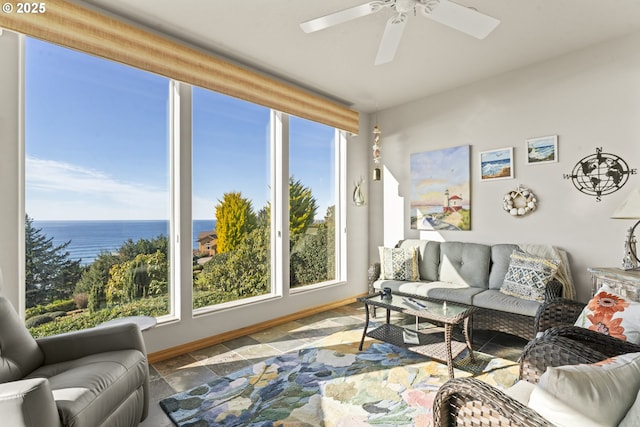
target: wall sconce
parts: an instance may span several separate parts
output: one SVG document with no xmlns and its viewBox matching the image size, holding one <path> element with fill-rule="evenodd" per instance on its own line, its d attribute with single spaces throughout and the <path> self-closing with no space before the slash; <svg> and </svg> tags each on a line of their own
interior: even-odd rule
<svg viewBox="0 0 640 427">
<path fill-rule="evenodd" d="M 381 171 L 379 167 L 381 155 L 381 148 L 380 143 L 381 133 L 380 129 L 376 123 L 373 130 L 374 142 L 372 147 L 373 149 L 373 158 L 375 166 L 373 172 L 372 179 L 375 181 L 379 181 L 381 178 Z"/>
<path fill-rule="evenodd" d="M 623 259 L 622 266 L 623 270 L 633 270 L 638 268 L 638 263 L 640 262 L 636 248 L 636 239 L 634 235 L 634 231 L 640 224 L 640 189 L 634 189 L 619 207 L 614 212 L 611 217 L 615 219 L 628 219 L 639 220 L 633 227 L 629 228 L 626 242 L 625 243 L 625 255 Z"/>
</svg>

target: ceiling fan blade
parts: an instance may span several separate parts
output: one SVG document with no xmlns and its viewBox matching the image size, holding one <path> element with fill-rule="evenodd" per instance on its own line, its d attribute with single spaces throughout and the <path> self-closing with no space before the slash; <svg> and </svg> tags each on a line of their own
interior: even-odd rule
<svg viewBox="0 0 640 427">
<path fill-rule="evenodd" d="M 317 31 L 355 19 L 371 14 L 381 9 L 374 7 L 369 3 L 366 3 L 361 5 L 350 8 L 301 23 L 300 26 L 305 33 L 309 33 Z"/>
<path fill-rule="evenodd" d="M 423 10 L 424 15 L 435 21 L 470 35 L 479 39 L 483 39 L 487 36 L 497 27 L 500 22 L 499 20 L 490 16 L 481 13 L 475 10 L 452 2 L 448 0 L 440 0 L 437 5 L 431 8 L 426 6 Z"/>
<path fill-rule="evenodd" d="M 398 15 L 391 17 L 387 22 L 378 50 L 375 61 L 375 65 L 379 65 L 390 62 L 393 60 L 403 33 L 406 23 L 408 17 L 404 14 L 398 14 Z"/>
</svg>

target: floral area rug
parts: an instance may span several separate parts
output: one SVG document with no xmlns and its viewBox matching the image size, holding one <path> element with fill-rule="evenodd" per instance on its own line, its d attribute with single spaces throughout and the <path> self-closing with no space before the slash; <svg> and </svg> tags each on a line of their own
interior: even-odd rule
<svg viewBox="0 0 640 427">
<path fill-rule="evenodd" d="M 292 352 L 268 359 L 211 382 L 162 400 L 159 404 L 176 425 L 181 427 L 236 426 L 281 426 L 286 427 L 331 426 L 431 426 L 433 400 L 439 387 L 448 380 L 447 365 L 386 343 L 368 341 L 366 350 L 358 351 L 359 334 L 352 332 L 341 332 L 325 339 L 315 347 Z M 503 388 L 511 386 L 518 378 L 518 363 L 475 352 L 475 364 L 464 352 L 454 361 L 456 377 L 474 376 L 490 384 Z"/>
</svg>

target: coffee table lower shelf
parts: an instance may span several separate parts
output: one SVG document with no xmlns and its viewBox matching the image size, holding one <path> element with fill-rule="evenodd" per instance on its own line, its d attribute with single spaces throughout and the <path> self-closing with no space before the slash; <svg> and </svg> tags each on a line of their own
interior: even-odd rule
<svg viewBox="0 0 640 427">
<path fill-rule="evenodd" d="M 444 330 L 441 328 L 431 328 L 427 329 L 423 332 L 419 331 L 417 334 L 419 340 L 419 344 L 407 343 L 404 342 L 403 332 L 405 328 L 392 324 L 384 324 L 366 333 L 366 336 L 398 346 L 443 362 L 449 362 L 447 352 L 447 348 L 444 337 Z M 455 358 L 467 348 L 466 344 L 455 340 L 451 340 L 451 357 Z"/>
</svg>

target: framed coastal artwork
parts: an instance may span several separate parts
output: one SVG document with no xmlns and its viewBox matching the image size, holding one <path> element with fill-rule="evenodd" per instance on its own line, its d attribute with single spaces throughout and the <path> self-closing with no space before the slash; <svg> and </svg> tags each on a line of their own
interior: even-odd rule
<svg viewBox="0 0 640 427">
<path fill-rule="evenodd" d="M 421 230 L 471 230 L 470 153 L 470 144 L 449 148 L 410 154 L 410 181 L 411 228 Z"/>
<path fill-rule="evenodd" d="M 482 181 L 486 181 L 502 179 L 513 179 L 514 175 L 513 150 L 513 147 L 511 147 L 480 152 L 480 172 Z"/>
<path fill-rule="evenodd" d="M 527 158 L 527 164 L 540 164 L 558 162 L 558 136 L 556 135 L 534 138 L 526 140 Z"/>
</svg>

